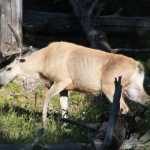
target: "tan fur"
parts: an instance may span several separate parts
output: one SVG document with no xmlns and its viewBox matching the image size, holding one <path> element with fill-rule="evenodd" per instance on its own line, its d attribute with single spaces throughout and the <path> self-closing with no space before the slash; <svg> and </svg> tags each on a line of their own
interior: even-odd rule
<svg viewBox="0 0 150 150">
<path fill-rule="evenodd" d="M 134 73 L 136 69 L 137 65 L 137 61 L 131 58 L 121 55 L 117 54 L 107 53 L 103 51 L 93 49 L 78 45 L 66 42 L 55 42 L 40 50 L 25 58 L 27 59 L 26 64 L 22 64 L 24 69 L 25 67 L 27 72 L 38 72 L 44 76 L 49 80 L 55 82 L 59 82 L 69 78 L 70 82 L 64 89 L 71 90 L 75 90 L 85 92 L 96 93 L 102 90 L 106 95 L 112 102 L 112 98 L 114 91 L 114 78 L 119 76 L 123 77 L 122 83 L 123 87 L 128 84 L 130 78 Z"/>
</svg>

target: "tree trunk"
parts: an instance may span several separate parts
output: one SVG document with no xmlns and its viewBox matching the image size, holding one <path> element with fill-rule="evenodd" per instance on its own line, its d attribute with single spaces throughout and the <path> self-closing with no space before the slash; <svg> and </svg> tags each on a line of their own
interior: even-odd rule
<svg viewBox="0 0 150 150">
<path fill-rule="evenodd" d="M 0 30 L 0 50 L 1 54 L 3 57 L 11 54 L 16 53 L 18 46 L 17 48 L 17 43 L 15 38 L 13 34 L 10 29 L 9 30 L 8 24 L 12 26 L 12 27 L 16 32 L 20 38 L 21 40 L 22 38 L 22 0 L 0 0 L 0 11 L 1 9 L 0 16 L 0 23 L 1 21 Z"/>
<path fill-rule="evenodd" d="M 85 8 L 84 4 L 85 5 L 86 5 L 86 1 L 82 1 L 82 4 L 81 1 L 75 0 L 70 0 L 70 4 L 72 5 L 74 12 L 74 13 L 79 20 L 84 32 L 85 32 L 87 39 L 89 42 L 91 46 L 91 47 L 96 48 L 100 48 L 104 50 L 110 51 L 111 49 L 111 48 L 107 41 L 105 33 L 101 30 L 96 30 L 96 27 L 95 29 L 92 23 L 92 19 L 91 21 L 93 11 L 95 6 L 96 6 L 97 0 L 93 1 L 91 1 L 92 3 L 90 8 Z"/>
</svg>

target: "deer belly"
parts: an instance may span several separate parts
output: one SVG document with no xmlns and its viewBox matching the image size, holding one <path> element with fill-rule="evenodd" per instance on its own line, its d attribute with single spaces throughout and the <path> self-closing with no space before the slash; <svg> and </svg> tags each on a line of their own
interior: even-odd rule
<svg viewBox="0 0 150 150">
<path fill-rule="evenodd" d="M 75 60 L 71 62 L 72 59 L 71 59 L 69 64 L 68 65 L 68 70 L 70 77 L 72 80 L 74 87 L 74 89 L 81 90 L 79 91 L 91 92 L 91 93 L 100 91 L 101 83 L 101 69 L 102 65 L 97 61 L 91 57 L 83 57 L 85 56 L 79 57 L 80 56 L 73 58 Z"/>
<path fill-rule="evenodd" d="M 75 88 L 76 89 L 80 91 L 95 93 L 99 92 L 101 87 L 100 79 L 100 75 L 99 77 L 93 76 L 92 72 L 91 74 L 85 74 L 81 76 L 76 75 L 74 81 L 73 79 L 73 83 Z"/>
</svg>

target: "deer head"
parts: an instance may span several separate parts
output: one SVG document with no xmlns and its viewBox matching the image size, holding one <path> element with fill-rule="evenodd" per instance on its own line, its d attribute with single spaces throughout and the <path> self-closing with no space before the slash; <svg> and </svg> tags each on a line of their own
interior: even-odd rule
<svg viewBox="0 0 150 150">
<path fill-rule="evenodd" d="M 21 65 L 27 60 L 24 58 L 22 58 L 22 55 L 28 52 L 32 52 L 31 53 L 35 50 L 33 47 L 23 47 L 21 38 L 20 38 L 16 32 L 10 24 L 8 24 L 9 29 L 10 29 L 13 34 L 17 44 L 18 49 L 18 53 L 14 54 L 11 56 L 10 56 L 5 60 L 5 57 L 4 60 L 5 61 L 4 65 L 1 66 L 3 67 L 0 71 L 0 86 L 5 85 L 14 79 L 19 75 L 23 73 L 22 68 L 21 70 Z"/>
</svg>

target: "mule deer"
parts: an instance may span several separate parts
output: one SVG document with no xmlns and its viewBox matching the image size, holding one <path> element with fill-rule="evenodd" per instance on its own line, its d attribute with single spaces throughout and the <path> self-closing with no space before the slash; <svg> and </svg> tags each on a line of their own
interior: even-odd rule
<svg viewBox="0 0 150 150">
<path fill-rule="evenodd" d="M 93 94 L 99 93 L 101 90 L 111 102 L 113 101 L 114 85 L 113 83 L 116 76 L 122 76 L 122 84 L 123 90 L 120 102 L 121 113 L 126 113 L 130 110 L 124 100 L 125 97 L 134 101 L 144 104 L 149 100 L 149 96 L 145 92 L 143 87 L 144 73 L 144 68 L 141 63 L 131 58 L 121 55 L 109 53 L 99 50 L 89 48 L 75 44 L 67 42 L 54 42 L 43 48 L 38 51 L 34 52 L 30 55 L 23 58 L 21 56 L 23 46 L 22 45 L 21 40 L 13 28 L 9 25 L 8 25 L 14 36 L 16 40 L 19 50 L 19 58 L 16 59 L 10 64 L 0 71 L 0 84 L 1 86 L 5 85 L 20 75 L 37 73 L 45 82 L 47 86 L 46 97 L 44 101 L 43 112 L 43 122 L 46 126 L 47 111 L 49 100 L 54 96 L 60 93 L 60 102 L 62 110 L 62 116 L 66 117 L 65 113 L 68 108 L 68 90 L 74 90 L 78 91 L 87 92 Z"/>
<path fill-rule="evenodd" d="M 122 113 L 128 113 L 129 109 L 124 100 L 125 97 L 137 102 L 144 104 L 148 101 L 149 97 L 145 92 L 143 87 L 144 73 L 144 69 L 141 63 L 131 58 L 122 55 L 109 53 L 99 50 L 93 49 L 67 42 L 53 42 L 46 47 L 34 52 L 30 55 L 16 60 L 9 65 L 4 68 L 0 73 L 0 85 L 4 85 L 8 83 L 18 76 L 18 75 L 38 73 L 41 78 L 47 82 L 52 83 L 51 87 L 47 90 L 46 97 L 44 102 L 43 111 L 43 122 L 45 126 L 47 115 L 47 111 L 49 100 L 54 96 L 58 94 L 64 90 L 74 90 L 83 92 L 87 92 L 93 94 L 99 93 L 101 90 L 106 95 L 108 99 L 112 102 L 113 98 L 114 88 L 114 78 L 122 75 L 122 94 L 120 104 L 120 106 Z M 67 109 L 67 102 L 64 109 Z"/>
</svg>

